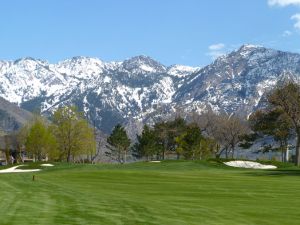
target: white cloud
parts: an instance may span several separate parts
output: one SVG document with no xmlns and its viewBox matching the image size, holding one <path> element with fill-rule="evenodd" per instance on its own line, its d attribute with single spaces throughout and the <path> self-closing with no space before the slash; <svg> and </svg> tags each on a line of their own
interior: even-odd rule
<svg viewBox="0 0 300 225">
<path fill-rule="evenodd" d="M 282 37 L 288 37 L 292 35 L 294 33 L 290 32 L 292 31 L 286 30 L 282 33 Z"/>
<path fill-rule="evenodd" d="M 300 13 L 296 14 L 294 14 L 291 18 L 292 20 L 296 20 L 295 21 L 294 27 L 299 30 L 300 30 Z"/>
<path fill-rule="evenodd" d="M 216 43 L 218 44 L 213 44 L 208 47 L 209 51 L 207 54 L 209 56 L 214 60 L 219 57 L 225 54 L 225 44 L 221 43 Z"/>
<path fill-rule="evenodd" d="M 291 5 L 296 5 L 300 6 L 300 0 L 268 0 L 268 4 L 271 6 L 278 6 L 283 7 Z"/>
<path fill-rule="evenodd" d="M 225 52 L 211 51 L 213 52 L 208 52 L 207 55 L 209 56 L 214 60 L 221 56 L 225 55 Z"/>
<path fill-rule="evenodd" d="M 271 6 L 278 6 L 283 7 L 291 5 L 296 6 L 300 6 L 300 0 L 268 0 L 268 4 Z M 293 20 L 295 21 L 294 26 L 294 28 L 300 31 L 300 13 L 298 13 L 291 16 L 291 20 Z M 293 33 L 288 32 L 290 31 L 285 31 L 282 36 L 285 37 L 289 36 Z"/>
<path fill-rule="evenodd" d="M 221 50 L 226 46 L 222 43 L 217 43 L 219 44 L 214 44 L 209 46 L 209 50 L 213 51 L 217 51 Z"/>
</svg>

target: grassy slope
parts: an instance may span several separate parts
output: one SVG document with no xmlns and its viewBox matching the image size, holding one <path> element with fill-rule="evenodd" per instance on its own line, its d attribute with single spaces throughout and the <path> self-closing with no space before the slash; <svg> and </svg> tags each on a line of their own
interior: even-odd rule
<svg viewBox="0 0 300 225">
<path fill-rule="evenodd" d="M 300 170 L 262 171 L 230 168 L 207 162 L 183 162 L 143 163 L 138 163 L 127 165 L 74 165 L 60 164 L 53 168 L 46 168 L 43 172 L 35 173 L 36 181 L 32 182 L 32 173 L 18 174 L 0 174 L 0 224 L 140 224 L 203 224 L 207 225 L 212 224 L 299 224 L 300 216 L 299 210 L 300 206 Z"/>
</svg>

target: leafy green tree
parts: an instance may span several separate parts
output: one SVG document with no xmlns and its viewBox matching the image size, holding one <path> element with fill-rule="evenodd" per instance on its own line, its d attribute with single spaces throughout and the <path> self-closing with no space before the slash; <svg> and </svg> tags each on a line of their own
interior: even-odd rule
<svg viewBox="0 0 300 225">
<path fill-rule="evenodd" d="M 201 148 L 201 152 L 200 159 L 212 157 L 214 155 L 215 155 L 218 150 L 218 145 L 216 141 L 213 138 L 205 137 L 201 139 L 201 143 L 200 144 Z"/>
<path fill-rule="evenodd" d="M 129 147 L 131 143 L 130 139 L 129 139 L 125 130 L 120 124 L 119 124 L 115 126 L 111 134 L 107 139 L 107 143 L 110 144 L 106 146 L 110 149 L 110 152 L 106 152 L 107 155 L 116 160 L 120 163 L 126 163 L 127 156 L 129 148 Z"/>
<path fill-rule="evenodd" d="M 52 155 L 52 152 L 56 150 L 56 142 L 55 138 L 52 134 L 47 126 L 46 122 L 41 118 L 35 118 L 35 120 L 29 130 L 26 138 L 25 145 L 27 153 L 31 154 L 36 159 L 34 160 L 40 161 L 44 158 L 49 157 L 47 156 Z"/>
<path fill-rule="evenodd" d="M 193 160 L 198 159 L 202 159 L 208 155 L 210 155 L 214 148 L 213 142 L 211 139 L 207 139 L 202 136 L 200 128 L 195 124 L 190 124 L 187 128 L 185 132 L 175 138 L 175 142 L 177 143 L 177 147 L 176 151 L 180 154 L 181 154 L 187 159 L 191 159 Z"/>
<path fill-rule="evenodd" d="M 95 151 L 96 145 L 94 135 L 94 130 L 91 128 L 81 112 L 78 112 L 77 108 L 73 106 L 66 106 L 56 110 L 53 116 L 53 124 L 52 129 L 57 141 L 58 147 L 58 153 L 55 157 L 61 160 L 65 160 L 69 163 L 72 159 L 76 161 L 76 157 L 83 156 L 88 157 L 91 153 Z"/>
</svg>

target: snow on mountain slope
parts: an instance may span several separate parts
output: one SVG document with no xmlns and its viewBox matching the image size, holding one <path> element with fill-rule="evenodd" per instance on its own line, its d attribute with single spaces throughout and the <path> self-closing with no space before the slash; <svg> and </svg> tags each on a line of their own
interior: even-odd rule
<svg viewBox="0 0 300 225">
<path fill-rule="evenodd" d="M 203 68 L 196 73 L 192 74 L 180 88 L 175 93 L 173 101 L 182 104 L 186 110 L 190 110 L 196 105 L 204 110 L 208 108 L 221 111 L 240 113 L 246 115 L 252 112 L 256 107 L 260 105 L 261 99 L 266 91 L 270 90 L 282 79 L 298 80 L 300 75 L 300 55 L 298 54 L 283 52 L 264 48 L 260 46 L 244 45 L 240 48 L 227 55 L 220 57 L 210 65 Z"/>
<path fill-rule="evenodd" d="M 30 58 L 25 58 L 14 61 L 0 61 L 0 96 L 11 102 L 17 103 L 27 110 L 41 109 L 43 113 L 50 114 L 57 107 L 67 104 L 75 104 L 85 112 L 86 116 L 105 132 L 110 132 L 115 123 L 125 123 L 133 125 L 135 121 L 143 122 L 159 114 L 170 114 L 177 108 L 181 107 L 185 110 L 202 112 L 208 108 L 218 111 L 234 112 L 247 115 L 262 104 L 261 101 L 266 91 L 272 88 L 279 82 L 286 79 L 299 80 L 300 68 L 300 55 L 251 45 L 243 45 L 241 48 L 217 59 L 211 64 L 202 68 L 196 68 L 180 65 L 175 65 L 167 67 L 147 56 L 138 56 L 119 62 L 104 62 L 97 58 L 85 57 L 75 57 L 53 64 L 41 60 Z"/>
<path fill-rule="evenodd" d="M 45 114 L 49 113 L 59 106 L 66 104 L 76 104 L 80 109 L 85 111 L 86 115 L 99 124 L 99 128 L 109 131 L 115 122 L 124 122 L 124 119 L 131 118 L 141 119 L 141 115 L 157 104 L 164 104 L 172 102 L 172 97 L 177 88 L 180 76 L 187 76 L 190 72 L 195 71 L 190 67 L 184 67 L 171 70 L 160 63 L 147 56 L 137 56 L 126 60 L 122 62 L 104 62 L 97 58 L 85 57 L 79 56 L 53 64 L 41 60 L 30 58 L 25 58 L 14 61 L 0 61 L 0 96 L 11 102 L 16 103 L 29 110 L 33 110 L 40 108 Z M 110 115 L 115 117 L 109 120 Z"/>
<path fill-rule="evenodd" d="M 168 69 L 167 73 L 176 77 L 183 78 L 181 77 L 186 77 L 191 74 L 201 69 L 199 68 L 201 67 L 193 67 L 181 65 L 173 65 L 167 68 Z"/>
</svg>

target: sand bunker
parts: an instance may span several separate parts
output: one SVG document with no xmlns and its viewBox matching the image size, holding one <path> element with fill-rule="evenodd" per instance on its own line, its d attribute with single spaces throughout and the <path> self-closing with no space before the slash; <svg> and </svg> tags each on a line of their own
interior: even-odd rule
<svg viewBox="0 0 300 225">
<path fill-rule="evenodd" d="M 264 165 L 260 163 L 256 162 L 248 161 L 230 161 L 228 162 L 224 162 L 224 164 L 226 164 L 228 166 L 243 168 L 262 169 L 276 169 L 277 167 L 273 165 Z"/>
<path fill-rule="evenodd" d="M 16 166 L 9 168 L 1 170 L 0 169 L 0 173 L 16 173 L 31 172 L 37 172 L 41 170 L 39 169 L 24 169 L 26 170 L 21 169 L 17 169 L 18 167 L 23 166 L 25 165 L 19 165 L 17 166 Z"/>
<path fill-rule="evenodd" d="M 160 163 L 162 161 L 151 161 L 149 162 L 156 163 Z"/>
<path fill-rule="evenodd" d="M 47 167 L 51 167 L 55 165 L 51 164 L 41 164 L 41 166 Z"/>
</svg>

